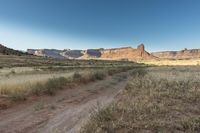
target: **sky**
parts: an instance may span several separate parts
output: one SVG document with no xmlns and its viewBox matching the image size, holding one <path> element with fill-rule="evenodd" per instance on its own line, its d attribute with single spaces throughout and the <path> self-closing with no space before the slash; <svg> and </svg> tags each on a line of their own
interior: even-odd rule
<svg viewBox="0 0 200 133">
<path fill-rule="evenodd" d="M 128 46 L 135 47 L 141 43 L 144 43 L 147 50 L 152 52 L 155 51 L 178 50 L 186 48 L 200 48 L 200 0 L 0 0 L 0 43 L 8 47 L 20 50 L 25 50 L 31 48 L 78 49 L 101 48 L 107 48 L 124 47 Z"/>
</svg>

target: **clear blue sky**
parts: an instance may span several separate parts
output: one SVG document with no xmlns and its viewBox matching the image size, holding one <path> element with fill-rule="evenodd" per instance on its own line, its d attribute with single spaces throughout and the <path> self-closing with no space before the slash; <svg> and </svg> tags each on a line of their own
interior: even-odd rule
<svg viewBox="0 0 200 133">
<path fill-rule="evenodd" d="M 200 48 L 200 0 L 0 0 L 0 42 L 9 47 L 24 50 L 28 48 L 54 48 L 61 49 L 65 48 L 76 49 L 99 48 L 103 47 L 105 48 L 129 46 L 136 47 L 139 43 L 144 43 L 148 51 L 171 50 L 179 50 L 185 48 Z"/>
</svg>

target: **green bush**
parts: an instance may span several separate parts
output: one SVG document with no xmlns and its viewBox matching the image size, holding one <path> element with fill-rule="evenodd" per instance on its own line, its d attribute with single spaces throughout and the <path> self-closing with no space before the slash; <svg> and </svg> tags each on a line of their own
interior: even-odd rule
<svg viewBox="0 0 200 133">
<path fill-rule="evenodd" d="M 31 92 L 31 93 L 38 96 L 39 95 L 44 92 L 45 88 L 44 84 L 40 83 L 36 83 L 33 87 L 32 85 Z"/>
<path fill-rule="evenodd" d="M 26 95 L 24 93 L 18 92 L 14 92 L 16 93 L 9 94 L 9 98 L 14 101 L 22 101 L 26 100 Z"/>
<path fill-rule="evenodd" d="M 16 73 L 14 69 L 12 69 L 10 73 L 13 74 L 15 74 Z"/>
<path fill-rule="evenodd" d="M 97 71 L 99 72 L 95 72 L 93 75 L 94 80 L 102 80 L 106 77 L 106 73 L 102 71 Z"/>
<path fill-rule="evenodd" d="M 73 80 L 77 81 L 78 79 L 80 81 L 83 77 L 82 76 L 79 72 L 75 72 L 73 76 Z"/>
<path fill-rule="evenodd" d="M 131 76 L 135 76 L 142 77 L 147 74 L 147 70 L 146 70 L 142 68 L 137 68 L 133 70 L 131 74 Z"/>
<path fill-rule="evenodd" d="M 44 86 L 45 86 L 45 93 L 49 94 L 50 95 L 54 95 L 56 90 L 59 89 L 61 89 L 63 85 L 64 87 L 65 83 L 66 85 L 67 79 L 63 77 L 58 77 L 60 78 L 54 78 L 50 79 L 46 82 Z"/>
<path fill-rule="evenodd" d="M 108 75 L 110 75 L 110 76 L 116 73 L 117 73 L 118 70 L 115 68 L 116 69 L 112 69 L 108 70 Z"/>
</svg>

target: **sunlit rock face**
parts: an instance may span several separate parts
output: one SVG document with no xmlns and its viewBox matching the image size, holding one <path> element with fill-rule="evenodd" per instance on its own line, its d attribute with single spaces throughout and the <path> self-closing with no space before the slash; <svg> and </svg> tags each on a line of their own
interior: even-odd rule
<svg viewBox="0 0 200 133">
<path fill-rule="evenodd" d="M 187 59 L 196 58 L 200 58 L 200 49 L 191 49 L 187 50 L 189 49 L 183 49 L 185 50 L 177 51 L 170 51 L 156 52 L 150 53 L 153 55 L 160 58 L 167 59 Z"/>
<path fill-rule="evenodd" d="M 152 59 L 156 58 L 146 51 L 145 52 L 145 47 L 143 43 L 136 48 L 128 47 L 117 48 L 109 49 L 102 49 L 104 48 L 98 49 L 79 50 L 73 50 L 67 49 L 63 50 L 47 49 L 29 49 L 28 52 L 35 55 L 40 56 L 44 56 L 56 58 L 60 58 L 75 59 L 107 59 L 116 60 L 125 59 L 129 60 L 148 59 Z"/>
<path fill-rule="evenodd" d="M 154 59 L 155 57 L 150 54 L 146 51 L 145 52 L 145 48 L 143 44 L 140 45 L 136 48 L 126 47 L 122 48 L 118 48 L 110 49 L 101 50 L 102 56 L 100 57 L 105 59 L 107 58 L 112 59 L 127 59 L 131 60 L 144 59 Z"/>
</svg>

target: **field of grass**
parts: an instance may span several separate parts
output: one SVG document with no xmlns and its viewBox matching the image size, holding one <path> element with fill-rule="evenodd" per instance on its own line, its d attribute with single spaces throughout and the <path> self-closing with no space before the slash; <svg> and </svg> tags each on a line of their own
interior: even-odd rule
<svg viewBox="0 0 200 133">
<path fill-rule="evenodd" d="M 166 59 L 152 60 L 146 60 L 138 61 L 138 63 L 142 63 L 150 65 L 164 66 L 162 65 L 169 66 L 184 66 L 182 65 L 187 66 L 200 65 L 200 60 L 199 58 L 197 59 L 175 59 L 177 60 L 173 59 L 175 60 L 170 59 Z"/>
<path fill-rule="evenodd" d="M 19 67 L 34 67 L 43 66 L 47 66 L 52 67 L 50 66 L 55 66 L 62 67 L 60 66 L 71 67 L 76 67 L 89 66 L 96 67 L 109 66 L 124 65 L 132 65 L 133 63 L 134 62 L 120 61 L 100 60 L 92 60 L 94 59 L 88 60 L 81 60 L 57 59 L 49 58 L 45 57 L 29 56 L 20 56 L 4 55 L 0 55 L 0 69 L 4 67 L 4 68 Z"/>
<path fill-rule="evenodd" d="M 118 100 L 114 102 L 110 105 L 101 110 L 94 111 L 89 120 L 82 129 L 81 132 L 86 133 L 114 133 L 151 132 L 162 132 L 166 133 L 171 132 L 196 132 L 196 133 L 200 132 L 200 68 L 197 66 L 189 67 L 152 67 L 145 69 L 135 69 L 131 74 L 131 78 L 127 85 L 125 89 Z"/>
<path fill-rule="evenodd" d="M 110 75 L 131 69 L 133 67 L 137 67 L 136 63 L 124 61 L 114 61 L 92 60 L 60 60 L 48 58 L 39 57 L 31 56 L 2 56 L 1 54 L 0 58 L 1 62 L 0 63 L 1 68 L 0 69 L 0 97 L 9 98 L 15 101 L 18 100 L 24 100 L 30 95 L 38 95 L 46 93 L 52 95 L 59 89 L 70 87 L 72 85 L 84 83 L 97 80 L 101 80 Z"/>
<path fill-rule="evenodd" d="M 65 73 L 61 73 L 42 75 L 24 75 L 20 77 L 22 79 L 16 78 L 18 79 L 13 79 L 1 81 L 2 82 L 0 86 L 0 95 L 6 97 L 10 98 L 13 100 L 25 100 L 27 96 L 32 94 L 37 95 L 45 94 L 54 95 L 56 91 L 56 90 L 69 87 L 75 85 L 80 85 L 80 84 L 89 82 L 97 80 L 102 80 L 106 77 L 113 74 L 126 71 L 132 68 L 132 67 L 120 67 L 118 68 L 114 68 L 100 69 L 102 70 L 97 69 L 93 69 L 80 71 L 80 70 L 72 72 Z"/>
</svg>

